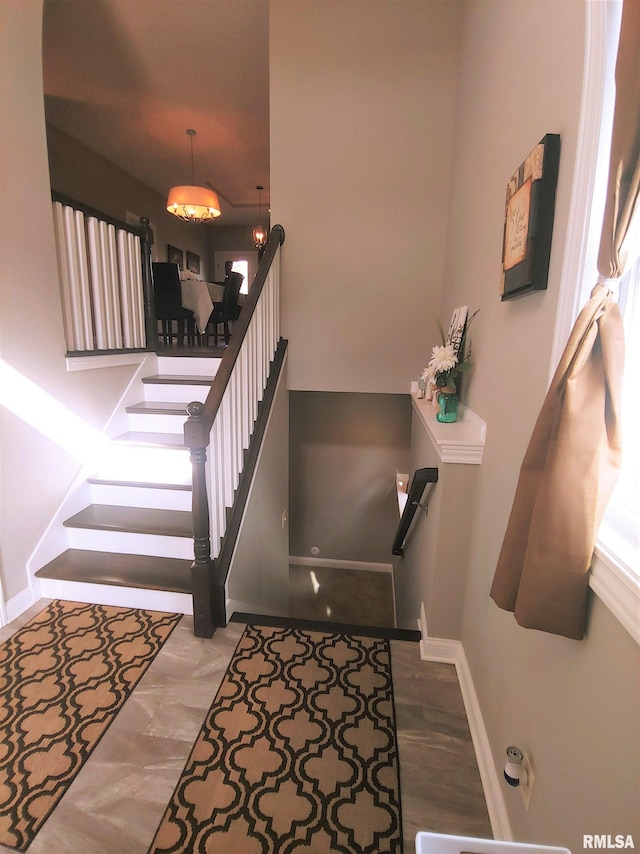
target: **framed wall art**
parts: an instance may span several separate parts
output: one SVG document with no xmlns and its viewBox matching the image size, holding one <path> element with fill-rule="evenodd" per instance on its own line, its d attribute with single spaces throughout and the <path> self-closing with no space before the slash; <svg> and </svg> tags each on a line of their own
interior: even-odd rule
<svg viewBox="0 0 640 854">
<path fill-rule="evenodd" d="M 547 283 L 553 226 L 556 188 L 558 176 L 560 145 L 560 135 L 548 133 L 535 147 L 509 180 L 506 191 L 502 262 L 501 297 L 503 301 L 547 288 Z"/>
<path fill-rule="evenodd" d="M 184 269 L 183 268 L 184 262 L 184 257 L 183 250 L 168 244 L 168 262 L 178 264 L 180 270 Z"/>
<path fill-rule="evenodd" d="M 192 252 L 187 250 L 186 256 L 187 258 L 187 269 L 191 272 L 196 274 L 200 274 L 200 256 Z"/>
</svg>

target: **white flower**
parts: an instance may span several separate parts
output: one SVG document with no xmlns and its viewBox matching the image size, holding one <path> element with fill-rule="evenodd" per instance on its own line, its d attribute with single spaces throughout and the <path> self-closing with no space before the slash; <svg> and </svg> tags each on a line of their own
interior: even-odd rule
<svg viewBox="0 0 640 854">
<path fill-rule="evenodd" d="M 428 365 L 427 370 L 432 376 L 449 371 L 457 364 L 458 360 L 452 344 L 448 344 L 443 346 L 434 345 L 431 359 Z"/>
</svg>

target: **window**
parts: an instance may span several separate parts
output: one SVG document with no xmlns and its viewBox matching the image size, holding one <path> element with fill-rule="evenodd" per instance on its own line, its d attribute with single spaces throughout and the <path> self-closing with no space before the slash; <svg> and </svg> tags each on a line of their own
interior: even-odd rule
<svg viewBox="0 0 640 854">
<path fill-rule="evenodd" d="M 216 251 L 214 260 L 215 268 L 215 281 L 220 282 L 224 281 L 225 275 L 225 263 L 229 261 L 233 262 L 232 269 L 240 273 L 245 277 L 240 292 L 242 294 L 247 294 L 250 286 L 256 273 L 258 265 L 258 251 L 236 250 L 238 251 Z"/>
<path fill-rule="evenodd" d="M 596 264 L 601 232 L 608 172 L 615 89 L 614 79 L 622 6 L 622 2 L 585 4 L 586 31 L 583 90 L 577 152 L 558 314 L 550 376 L 553 374 L 578 312 L 588 299 L 592 288 L 598 279 Z M 624 318 L 626 346 L 625 387 L 623 398 L 623 469 L 600 530 L 590 576 L 590 586 L 636 641 L 640 644 L 640 551 L 638 546 L 640 506 L 640 447 L 636 438 L 640 416 L 637 396 L 631 386 L 637 386 L 640 369 L 639 339 L 640 335 L 640 261 L 620 282 L 618 301 Z"/>
</svg>

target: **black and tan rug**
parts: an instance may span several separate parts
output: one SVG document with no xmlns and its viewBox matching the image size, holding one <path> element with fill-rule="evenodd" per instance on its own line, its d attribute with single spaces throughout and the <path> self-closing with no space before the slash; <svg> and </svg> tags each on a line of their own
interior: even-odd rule
<svg viewBox="0 0 640 854">
<path fill-rule="evenodd" d="M 356 854 L 401 852 L 402 838 L 397 750 L 395 734 L 389 642 L 385 639 L 308 630 L 251 625 L 243 634 L 153 841 L 149 852 L 197 852 L 203 854 L 291 854 L 300 852 Z"/>
<path fill-rule="evenodd" d="M 180 619 L 180 615 L 60 601 L 55 600 L 0 646 L 0 844 L 25 851 Z"/>
</svg>

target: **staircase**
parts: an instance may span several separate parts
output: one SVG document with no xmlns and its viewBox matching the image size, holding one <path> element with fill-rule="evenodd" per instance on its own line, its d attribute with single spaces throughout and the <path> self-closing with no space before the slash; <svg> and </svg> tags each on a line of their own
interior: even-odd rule
<svg viewBox="0 0 640 854">
<path fill-rule="evenodd" d="M 126 408 L 129 431 L 109 441 L 97 469 L 79 488 L 69 504 L 74 508 L 53 538 L 64 550 L 35 572 L 41 596 L 192 613 L 191 568 L 194 557 L 191 504 L 191 485 L 192 473 L 189 453 L 184 444 L 183 427 L 187 418 L 186 405 L 193 400 L 204 401 L 221 360 L 217 358 L 158 357 L 158 374 L 142 378 L 141 401 Z"/>
</svg>

